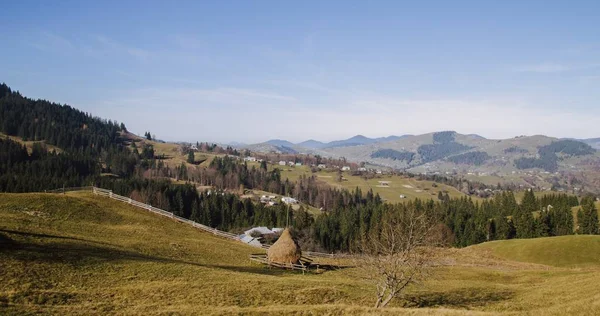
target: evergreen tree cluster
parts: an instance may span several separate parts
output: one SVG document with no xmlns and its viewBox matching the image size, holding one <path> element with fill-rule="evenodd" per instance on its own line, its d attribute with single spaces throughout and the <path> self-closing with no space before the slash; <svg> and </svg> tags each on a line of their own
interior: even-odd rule
<svg viewBox="0 0 600 316">
<path fill-rule="evenodd" d="M 22 158 L 18 161 L 11 161 L 10 175 L 4 174 L 4 191 L 36 191 L 65 186 L 84 186 L 91 179 L 98 176 L 103 172 L 116 174 L 122 176 L 131 176 L 139 159 L 125 145 L 123 134 L 127 132 L 125 125 L 95 117 L 66 105 L 62 105 L 44 100 L 35 100 L 24 97 L 18 92 L 13 91 L 5 84 L 0 84 L 0 133 L 18 137 L 25 141 L 43 142 L 45 144 L 53 145 L 61 149 L 61 153 L 48 153 L 43 144 L 34 143 L 32 157 Z M 40 185 L 35 184 L 36 180 L 29 179 L 32 167 L 41 165 L 48 166 L 48 172 L 57 175 L 50 180 L 46 179 Z M 15 145 L 6 145 L 1 148 L 8 155 L 15 151 Z M 40 180 L 44 177 L 46 171 L 40 171 Z M 5 142 L 12 142 L 6 138 Z"/>
<path fill-rule="evenodd" d="M 478 151 L 472 151 L 474 152 L 469 152 L 449 157 L 447 160 L 458 164 L 463 164 L 479 166 L 485 163 L 490 157 L 486 152 Z"/>
<path fill-rule="evenodd" d="M 433 144 L 429 144 L 418 146 L 417 152 L 421 158 L 421 162 L 424 163 L 444 158 L 450 155 L 462 152 L 470 149 L 471 147 L 455 142 L 455 136 L 456 132 L 450 131 L 446 131 L 444 132 L 438 132 L 433 134 Z"/>
<path fill-rule="evenodd" d="M 439 219 L 438 229 L 446 238 L 449 245 L 463 247 L 487 241 L 517 238 L 531 238 L 551 236 L 569 235 L 575 233 L 571 208 L 578 200 L 565 194 L 552 195 L 539 199 L 535 197 L 532 191 L 527 192 L 519 205 L 512 192 L 507 191 L 479 204 L 467 197 L 449 198 L 447 194 L 442 196 L 437 202 L 416 200 L 394 205 L 382 203 L 378 200 L 369 198 L 355 199 L 360 203 L 354 203 L 333 210 L 316 218 L 314 229 L 314 238 L 327 251 L 352 250 L 361 239 L 379 229 L 378 224 L 387 213 L 401 212 L 411 207 L 432 214 Z M 590 218 L 587 222 L 591 228 L 584 233 L 597 233 L 598 225 L 598 218 L 593 219 L 588 207 L 587 213 Z M 542 202 L 551 201 L 555 204 L 540 207 Z"/>
<path fill-rule="evenodd" d="M 582 234 L 600 234 L 599 228 L 598 217 L 598 211 L 595 206 L 594 202 L 594 198 L 590 196 L 585 196 L 582 200 L 580 209 L 577 214 L 578 224 L 578 232 Z"/>
<path fill-rule="evenodd" d="M 516 146 L 514 146 L 504 149 L 504 153 L 508 154 L 513 153 L 525 153 L 529 152 L 527 150 Z"/>
<path fill-rule="evenodd" d="M 415 154 L 411 152 L 405 151 L 399 151 L 391 149 L 381 149 L 374 152 L 369 156 L 372 158 L 377 158 L 390 159 L 395 160 L 404 161 L 408 164 L 410 164 L 413 159 Z"/>
<path fill-rule="evenodd" d="M 62 105 L 43 100 L 35 100 L 23 97 L 20 93 L 12 91 L 6 84 L 0 84 L 0 132 L 13 136 L 17 136 L 26 141 L 39 141 L 43 140 L 48 144 L 54 145 L 66 151 L 77 152 L 88 155 L 97 155 L 108 149 L 121 146 L 120 132 L 125 132 L 125 126 L 112 121 L 100 119 L 66 105 Z"/>
<path fill-rule="evenodd" d="M 79 152 L 58 154 L 53 151 L 49 153 L 42 144 L 38 143 L 33 144 L 31 155 L 27 151 L 26 147 L 7 138 L 0 139 L 0 192 L 20 192 L 43 191 L 47 189 L 54 188 L 90 185 L 94 179 L 100 172 L 100 166 L 97 159 Z"/>
<path fill-rule="evenodd" d="M 589 145 L 582 142 L 571 140 L 560 140 L 538 148 L 538 157 L 534 158 L 530 157 L 523 157 L 515 160 L 515 166 L 519 169 L 539 168 L 549 172 L 554 172 L 558 170 L 558 164 L 559 158 L 557 154 L 561 154 L 567 156 L 581 156 L 595 153 L 595 150 Z"/>
</svg>

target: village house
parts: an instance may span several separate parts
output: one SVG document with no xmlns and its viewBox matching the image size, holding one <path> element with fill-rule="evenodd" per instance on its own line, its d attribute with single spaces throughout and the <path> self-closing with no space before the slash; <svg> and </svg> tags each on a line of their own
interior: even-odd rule
<svg viewBox="0 0 600 316">
<path fill-rule="evenodd" d="M 254 227 L 244 232 L 244 235 L 249 236 L 250 236 L 254 234 L 258 234 L 262 235 L 271 234 L 274 232 L 267 227 L 261 226 L 259 227 Z"/>
<path fill-rule="evenodd" d="M 320 169 L 325 169 L 328 167 L 324 164 L 319 164 L 317 167 Z"/>
<path fill-rule="evenodd" d="M 245 157 L 244 159 L 245 161 L 256 162 L 256 158 L 254 157 Z"/>
<path fill-rule="evenodd" d="M 269 196 L 263 195 L 262 197 L 261 195 L 260 201 L 262 204 L 266 204 L 270 206 L 273 206 L 278 204 L 276 198 L 276 196 Z"/>
<path fill-rule="evenodd" d="M 284 166 L 286 165 L 286 161 L 279 161 L 279 165 Z"/>
<path fill-rule="evenodd" d="M 349 166 L 344 166 L 340 169 L 343 171 L 350 171 L 351 170 Z"/>
<path fill-rule="evenodd" d="M 293 204 L 297 204 L 298 202 L 297 200 L 291 197 L 282 197 L 281 201 L 286 204 L 288 205 Z"/>
<path fill-rule="evenodd" d="M 366 172 L 367 170 L 367 168 L 363 167 L 361 167 L 357 169 L 359 172 Z"/>
</svg>

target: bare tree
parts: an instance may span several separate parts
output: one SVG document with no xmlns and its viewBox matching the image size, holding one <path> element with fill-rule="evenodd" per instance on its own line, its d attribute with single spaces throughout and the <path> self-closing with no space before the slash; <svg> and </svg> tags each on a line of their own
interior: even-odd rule
<svg viewBox="0 0 600 316">
<path fill-rule="evenodd" d="M 387 214 L 380 224 L 380 229 L 366 238 L 359 247 L 361 252 L 357 257 L 357 264 L 364 278 L 375 284 L 376 296 L 375 308 L 382 308 L 389 304 L 392 299 L 400 297 L 409 285 L 419 283 L 429 276 L 433 257 L 433 251 L 432 247 L 436 244 L 435 223 L 431 217 L 423 211 L 419 211 L 413 206 L 399 206 Z"/>
</svg>

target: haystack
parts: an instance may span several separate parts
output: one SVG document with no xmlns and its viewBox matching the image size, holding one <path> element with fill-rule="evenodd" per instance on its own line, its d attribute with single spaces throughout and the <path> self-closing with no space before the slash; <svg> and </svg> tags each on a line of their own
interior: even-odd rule
<svg viewBox="0 0 600 316">
<path fill-rule="evenodd" d="M 301 258 L 302 254 L 300 247 L 296 241 L 292 238 L 291 234 L 287 228 L 282 232 L 282 233 L 278 240 L 268 249 L 267 254 L 268 261 L 281 264 L 297 264 Z"/>
</svg>

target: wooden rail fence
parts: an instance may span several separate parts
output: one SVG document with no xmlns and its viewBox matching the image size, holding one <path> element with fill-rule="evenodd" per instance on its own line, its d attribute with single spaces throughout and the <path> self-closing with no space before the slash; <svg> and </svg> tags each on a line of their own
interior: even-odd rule
<svg viewBox="0 0 600 316">
<path fill-rule="evenodd" d="M 76 191 L 91 190 L 95 195 L 104 196 L 119 201 L 141 208 L 156 214 L 174 219 L 178 221 L 192 226 L 211 234 L 232 240 L 241 241 L 238 235 L 232 233 L 221 231 L 216 229 L 181 217 L 177 216 L 172 213 L 135 200 L 114 193 L 110 190 L 100 188 L 91 186 L 92 187 L 78 187 L 64 188 L 53 190 L 47 190 L 46 193 L 63 193 L 69 191 Z M 348 255 L 342 254 L 332 254 L 316 252 L 303 251 L 303 254 L 312 257 L 335 258 L 345 257 Z M 267 250 L 271 247 L 267 245 L 255 246 L 248 244 L 246 244 L 254 247 L 258 247 Z"/>
</svg>

